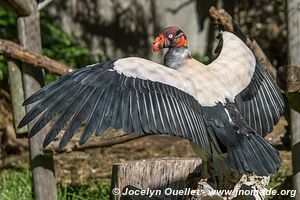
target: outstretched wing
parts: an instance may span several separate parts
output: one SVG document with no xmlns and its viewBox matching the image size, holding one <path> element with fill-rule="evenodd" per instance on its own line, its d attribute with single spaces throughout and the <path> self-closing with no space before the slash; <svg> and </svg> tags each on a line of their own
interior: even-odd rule
<svg viewBox="0 0 300 200">
<path fill-rule="evenodd" d="M 23 104 L 26 105 L 38 101 L 34 108 L 29 111 L 20 123 L 19 128 L 27 124 L 41 113 L 43 113 L 30 131 L 29 136 L 33 136 L 47 124 L 54 117 L 59 116 L 57 120 L 50 130 L 45 139 L 44 146 L 48 145 L 58 134 L 66 126 L 66 130 L 60 142 L 59 149 L 64 148 L 82 124 L 86 122 L 85 127 L 80 139 L 81 144 L 85 143 L 93 132 L 100 136 L 108 127 L 121 128 L 128 133 L 134 132 L 140 134 L 158 134 L 163 133 L 182 137 L 193 141 L 205 149 L 210 153 L 209 138 L 206 129 L 201 106 L 192 96 L 177 88 L 163 83 L 163 81 L 159 82 L 126 75 L 125 73 L 119 73 L 115 68 L 116 62 L 123 63 L 122 59 L 89 66 L 71 73 L 63 77 L 57 81 L 45 87 L 27 99 Z M 152 64 L 143 59 L 140 67 L 146 64 Z"/>
<path fill-rule="evenodd" d="M 250 126 L 262 135 L 268 132 L 278 120 L 284 106 L 282 96 L 264 70 L 260 67 L 251 51 L 239 38 L 228 32 L 223 32 L 223 48 L 218 58 L 208 66 L 206 66 L 190 58 L 178 71 L 144 59 L 132 57 L 93 65 L 80 69 L 62 77 L 57 81 L 43 88 L 25 101 L 24 105 L 36 102 L 36 104 L 21 121 L 19 127 L 24 126 L 41 114 L 40 118 L 36 122 L 30 131 L 29 136 L 33 136 L 47 124 L 52 119 L 58 117 L 45 139 L 44 146 L 48 145 L 58 134 L 62 129 L 67 128 L 60 142 L 59 149 L 64 148 L 82 124 L 86 124 L 80 139 L 81 144 L 85 143 L 92 134 L 101 135 L 108 127 L 121 128 L 128 133 L 134 132 L 138 134 L 167 134 L 182 137 L 190 140 L 205 149 L 210 154 L 213 146 L 219 153 L 227 150 L 232 168 L 243 172 L 254 172 L 258 174 L 270 174 L 276 171 L 280 163 L 277 153 L 263 138 L 244 127 L 252 135 L 242 134 L 236 134 L 236 127 L 232 125 L 234 120 L 225 108 L 227 102 L 235 102 L 239 110 L 243 117 Z M 247 161 L 252 159 L 259 151 L 259 155 L 252 164 Z M 264 159 L 268 162 L 264 166 Z"/>
<path fill-rule="evenodd" d="M 236 102 L 241 113 L 248 124 L 257 131 L 260 135 L 264 136 L 272 131 L 274 126 L 278 122 L 281 115 L 283 115 L 285 107 L 284 99 L 280 91 L 268 74 L 258 61 L 257 61 L 254 74 L 252 78 L 251 82 L 236 98 Z"/>
<path fill-rule="evenodd" d="M 236 103 L 240 112 L 247 123 L 258 133 L 263 136 L 271 132 L 274 126 L 278 121 L 280 116 L 283 114 L 285 105 L 283 97 L 280 91 L 272 80 L 269 75 L 254 56 L 250 49 L 245 45 L 243 41 L 233 34 L 225 31 L 222 35 L 223 45 L 222 50 L 218 58 L 208 66 L 214 70 L 216 70 L 215 74 L 219 77 L 225 87 L 224 91 L 228 91 L 227 99 Z"/>
</svg>

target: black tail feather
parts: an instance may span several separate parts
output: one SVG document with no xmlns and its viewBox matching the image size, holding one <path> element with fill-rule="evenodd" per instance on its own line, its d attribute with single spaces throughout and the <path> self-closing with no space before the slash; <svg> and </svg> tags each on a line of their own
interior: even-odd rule
<svg viewBox="0 0 300 200">
<path fill-rule="evenodd" d="M 276 173 L 280 166 L 281 160 L 279 156 L 279 152 L 273 147 L 263 138 L 258 134 L 251 133 L 247 135 L 240 135 L 240 141 L 238 144 L 234 145 L 228 147 L 228 154 L 230 165 L 232 169 L 241 173 L 249 173 L 253 172 L 257 175 L 261 176 L 265 176 Z"/>
</svg>

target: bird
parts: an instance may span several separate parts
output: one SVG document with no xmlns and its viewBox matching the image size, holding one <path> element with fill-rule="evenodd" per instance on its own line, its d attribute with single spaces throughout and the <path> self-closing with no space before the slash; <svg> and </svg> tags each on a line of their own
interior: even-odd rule
<svg viewBox="0 0 300 200">
<path fill-rule="evenodd" d="M 225 31 L 221 32 L 220 40 L 222 45 L 218 56 L 211 63 L 206 65 L 194 59 L 188 47 L 186 34 L 179 28 L 175 26 L 171 26 L 160 31 L 154 40 L 152 50 L 157 52 L 163 49 L 168 49 L 164 56 L 163 65 L 140 57 L 127 57 L 94 64 L 75 70 L 46 86 L 25 100 L 23 105 L 35 104 L 19 123 L 19 128 L 23 127 L 34 119 L 38 118 L 27 135 L 32 138 L 47 124 L 53 119 L 57 119 L 46 136 L 43 143 L 44 148 L 53 141 L 63 128 L 65 131 L 59 143 L 59 149 L 63 150 L 68 143 L 82 125 L 85 125 L 80 137 L 79 145 L 83 145 L 93 134 L 100 136 L 110 127 L 122 130 L 127 133 L 133 133 L 141 135 L 158 134 L 165 134 L 190 140 L 207 162 L 211 161 L 213 166 L 219 156 L 226 155 L 226 161 L 230 169 L 242 174 L 251 173 L 261 176 L 266 176 L 277 173 L 281 163 L 279 153 L 264 137 L 270 133 L 284 111 L 285 105 L 284 98 L 280 90 L 272 80 L 253 53 L 241 39 L 233 33 Z M 222 167 L 217 170 L 222 171 Z"/>
</svg>

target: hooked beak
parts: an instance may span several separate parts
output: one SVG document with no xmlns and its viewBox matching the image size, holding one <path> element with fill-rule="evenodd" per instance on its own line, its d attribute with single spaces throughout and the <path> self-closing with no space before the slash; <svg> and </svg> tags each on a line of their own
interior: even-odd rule
<svg viewBox="0 0 300 200">
<path fill-rule="evenodd" d="M 154 39 L 152 48 L 154 52 L 156 52 L 163 48 L 164 48 L 164 39 L 163 35 L 159 35 L 161 36 L 157 37 Z"/>
</svg>

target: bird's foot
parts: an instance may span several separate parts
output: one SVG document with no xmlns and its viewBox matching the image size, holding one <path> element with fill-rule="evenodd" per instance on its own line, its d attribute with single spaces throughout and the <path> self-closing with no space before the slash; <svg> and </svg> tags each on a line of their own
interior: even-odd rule
<svg viewBox="0 0 300 200">
<path fill-rule="evenodd" d="M 244 174 L 239 181 L 235 186 L 231 193 L 231 194 L 226 198 L 230 200 L 238 196 L 252 196 L 257 200 L 263 200 L 265 196 L 267 188 L 267 184 L 268 185 L 270 180 L 270 176 L 258 176 L 254 174 Z"/>
</svg>

